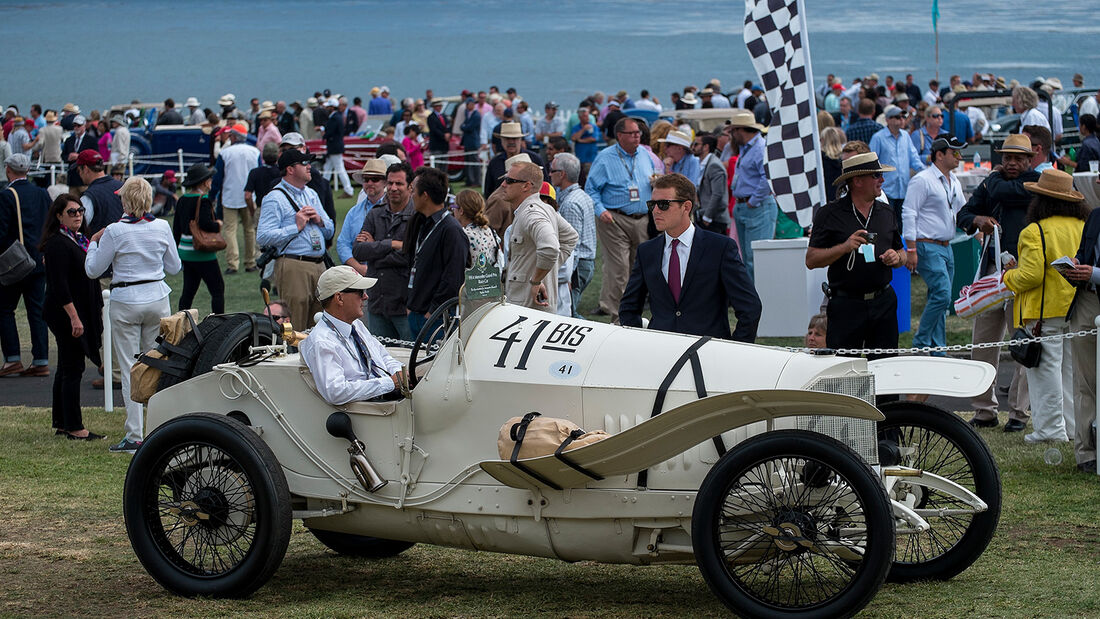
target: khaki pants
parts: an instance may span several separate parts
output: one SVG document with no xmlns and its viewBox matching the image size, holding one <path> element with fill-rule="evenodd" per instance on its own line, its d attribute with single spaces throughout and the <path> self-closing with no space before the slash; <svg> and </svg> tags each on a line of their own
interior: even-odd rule
<svg viewBox="0 0 1100 619">
<path fill-rule="evenodd" d="M 1014 303 L 1010 300 L 1001 307 L 987 311 L 977 316 L 974 321 L 972 340 L 974 344 L 1001 341 L 1014 331 L 1013 321 Z M 1029 418 L 1028 410 L 1030 403 L 1025 368 L 1013 361 L 1014 371 L 1009 393 L 1010 419 L 1015 419 L 1026 423 Z M 975 412 L 974 418 L 981 420 L 996 419 L 997 402 L 994 396 L 995 382 L 984 394 L 971 400 L 971 405 Z M 1000 355 L 1000 348 L 986 348 L 972 350 L 972 360 L 987 362 L 997 369 Z"/>
<path fill-rule="evenodd" d="M 238 270 L 240 259 L 237 231 L 239 222 L 243 229 L 244 239 L 244 258 L 245 268 L 255 268 L 257 254 L 256 239 L 257 217 L 246 208 L 224 208 L 222 232 L 226 242 L 226 259 L 227 269 Z"/>
<path fill-rule="evenodd" d="M 606 223 L 597 217 L 596 226 L 598 244 L 603 253 L 603 276 L 599 304 L 600 309 L 609 314 L 613 323 L 617 323 L 621 298 L 628 280 L 631 268 L 635 260 L 637 247 L 647 239 L 647 217 L 641 217 L 636 219 L 614 210 L 608 210 L 614 220 L 610 223 Z"/>
<path fill-rule="evenodd" d="M 165 297 L 160 300 L 144 304 L 130 304 L 114 301 L 110 303 L 109 318 L 112 329 L 112 346 L 114 357 L 121 369 L 122 395 L 126 413 L 124 428 L 126 440 L 138 442 L 143 440 L 144 434 L 143 405 L 130 399 L 131 368 L 135 362 L 135 355 L 152 349 L 156 344 L 155 339 L 160 331 L 160 319 L 171 314 L 169 298 Z"/>
<path fill-rule="evenodd" d="M 1073 374 L 1075 423 L 1073 437 L 1076 463 L 1080 464 L 1096 459 L 1096 445 L 1091 430 L 1091 426 L 1096 417 L 1096 335 L 1069 339 L 1073 352 L 1074 370 Z M 1094 319 L 1100 312 L 1100 301 L 1092 290 L 1078 293 L 1073 316 L 1070 323 L 1070 331 L 1091 330 L 1094 326 Z"/>
<path fill-rule="evenodd" d="M 322 310 L 321 304 L 316 298 L 316 284 L 325 267 L 323 263 L 303 261 L 291 258 L 279 257 L 275 263 L 274 280 L 281 298 L 288 304 L 294 329 L 303 330 L 314 325 L 313 315 Z"/>
</svg>

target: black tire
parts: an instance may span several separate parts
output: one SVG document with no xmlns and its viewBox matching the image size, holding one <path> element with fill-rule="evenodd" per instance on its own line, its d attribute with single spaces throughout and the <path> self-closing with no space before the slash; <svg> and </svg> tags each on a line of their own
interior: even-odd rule
<svg viewBox="0 0 1100 619">
<path fill-rule="evenodd" d="M 458 327 L 460 320 L 456 313 L 460 300 L 456 297 L 441 304 L 429 317 L 420 332 L 416 335 L 410 355 L 408 367 L 408 377 L 411 387 L 416 385 L 419 380 L 416 373 L 417 366 L 434 360 L 439 348 L 432 348 L 435 343 L 442 344 Z"/>
<path fill-rule="evenodd" d="M 698 493 L 692 517 L 692 539 L 697 563 L 709 587 L 726 606 L 739 615 L 749 617 L 845 617 L 853 615 L 869 603 L 885 580 L 893 556 L 894 522 L 882 485 L 868 465 L 846 446 L 831 437 L 806 431 L 785 430 L 765 433 L 745 441 L 726 453 L 707 475 Z"/>
<path fill-rule="evenodd" d="M 166 589 L 182 596 L 247 597 L 266 583 L 282 561 L 290 539 L 292 519 L 290 493 L 280 465 L 268 446 L 250 429 L 223 415 L 197 413 L 171 419 L 149 435 L 132 459 L 125 481 L 123 508 L 128 535 L 136 555 L 149 574 Z"/>
<path fill-rule="evenodd" d="M 274 325 L 270 317 L 257 314 L 238 313 L 209 316 L 198 325 L 203 335 L 203 343 L 199 344 L 194 333 L 190 333 L 179 343 L 182 348 L 192 351 L 193 361 L 187 372 L 180 377 L 163 373 L 158 384 L 158 391 L 172 386 L 190 378 L 210 371 L 218 364 L 238 361 L 248 356 L 248 349 L 252 344 L 252 322 L 249 316 L 255 316 L 260 345 L 274 344 L 276 338 Z"/>
<path fill-rule="evenodd" d="M 395 557 L 416 544 L 412 542 L 391 540 L 373 537 L 309 528 L 307 529 L 325 546 L 339 554 L 367 558 L 377 559 Z"/>
<path fill-rule="evenodd" d="M 911 535 L 898 533 L 894 564 L 888 577 L 893 582 L 935 579 L 946 580 L 960 573 L 976 561 L 990 543 L 998 524 L 1002 501 L 999 470 L 988 448 L 976 431 L 956 415 L 933 406 L 916 402 L 901 401 L 884 404 L 880 408 L 886 419 L 878 424 L 880 440 L 896 441 L 903 452 L 900 464 L 940 475 L 965 487 L 987 503 L 988 510 L 971 516 L 941 516 L 931 513 L 922 514 L 932 527 L 929 531 Z M 917 510 L 954 509 L 971 509 L 966 504 L 941 492 L 907 484 L 905 478 L 899 478 L 891 499 L 904 498 L 903 492 L 912 491 L 917 498 Z"/>
</svg>

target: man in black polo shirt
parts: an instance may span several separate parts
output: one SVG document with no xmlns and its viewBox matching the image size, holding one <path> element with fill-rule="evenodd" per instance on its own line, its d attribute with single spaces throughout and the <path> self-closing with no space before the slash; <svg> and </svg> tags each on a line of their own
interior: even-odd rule
<svg viewBox="0 0 1100 619">
<path fill-rule="evenodd" d="M 894 171 L 893 167 L 880 165 L 876 153 L 867 153 L 851 157 L 844 162 L 842 174 L 833 185 L 846 184 L 846 195 L 822 207 L 815 218 L 806 257 L 806 266 L 810 269 L 828 267 L 829 292 L 827 346 L 831 348 L 892 348 L 898 345 L 897 298 L 891 286 L 892 269 L 904 265 L 907 258 L 893 211 L 889 204 L 877 201 L 883 182 L 883 172 Z"/>
</svg>

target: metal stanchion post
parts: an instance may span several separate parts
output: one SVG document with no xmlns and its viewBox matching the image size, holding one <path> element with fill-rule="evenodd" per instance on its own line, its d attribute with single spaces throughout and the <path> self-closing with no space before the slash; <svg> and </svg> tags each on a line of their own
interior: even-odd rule
<svg viewBox="0 0 1100 619">
<path fill-rule="evenodd" d="M 182 180 L 184 173 L 184 152 L 182 148 L 177 149 L 179 173 Z"/>
<path fill-rule="evenodd" d="M 113 370 L 112 347 L 112 330 L 109 318 L 110 306 L 110 290 L 103 290 L 102 294 L 103 302 L 103 323 L 102 336 L 104 379 L 104 409 L 108 412 L 113 412 Z"/>
<path fill-rule="evenodd" d="M 127 157 L 129 173 L 128 176 L 134 176 L 133 157 L 133 153 L 128 153 Z"/>
<path fill-rule="evenodd" d="M 436 155 L 432 154 L 429 157 L 429 167 L 434 168 L 436 167 Z"/>
<path fill-rule="evenodd" d="M 56 165 L 52 164 L 50 166 L 50 185 L 52 186 L 56 184 Z"/>
</svg>

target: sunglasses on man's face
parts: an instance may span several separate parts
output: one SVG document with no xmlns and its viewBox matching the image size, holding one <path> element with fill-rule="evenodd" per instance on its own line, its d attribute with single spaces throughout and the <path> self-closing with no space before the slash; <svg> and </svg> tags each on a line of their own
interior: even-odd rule
<svg viewBox="0 0 1100 619">
<path fill-rule="evenodd" d="M 79 207 L 77 208 L 70 208 L 65 211 L 66 214 L 70 216 L 82 215 L 85 214 L 86 210 L 84 207 Z"/>
<path fill-rule="evenodd" d="M 681 204 L 687 201 L 684 200 L 650 200 L 645 203 L 650 210 L 657 209 L 661 211 L 666 211 L 675 203 Z"/>
<path fill-rule="evenodd" d="M 502 179 L 502 183 L 507 184 L 519 184 L 527 182 L 523 180 L 510 177 L 505 177 Z"/>
<path fill-rule="evenodd" d="M 941 118 L 944 116 L 941 114 L 930 114 L 926 116 L 929 118 Z"/>
<path fill-rule="evenodd" d="M 364 176 L 364 182 L 381 182 L 385 181 L 385 177 L 379 176 Z"/>
<path fill-rule="evenodd" d="M 341 291 L 341 294 L 349 294 L 361 297 L 367 294 L 365 289 L 346 289 Z"/>
</svg>

